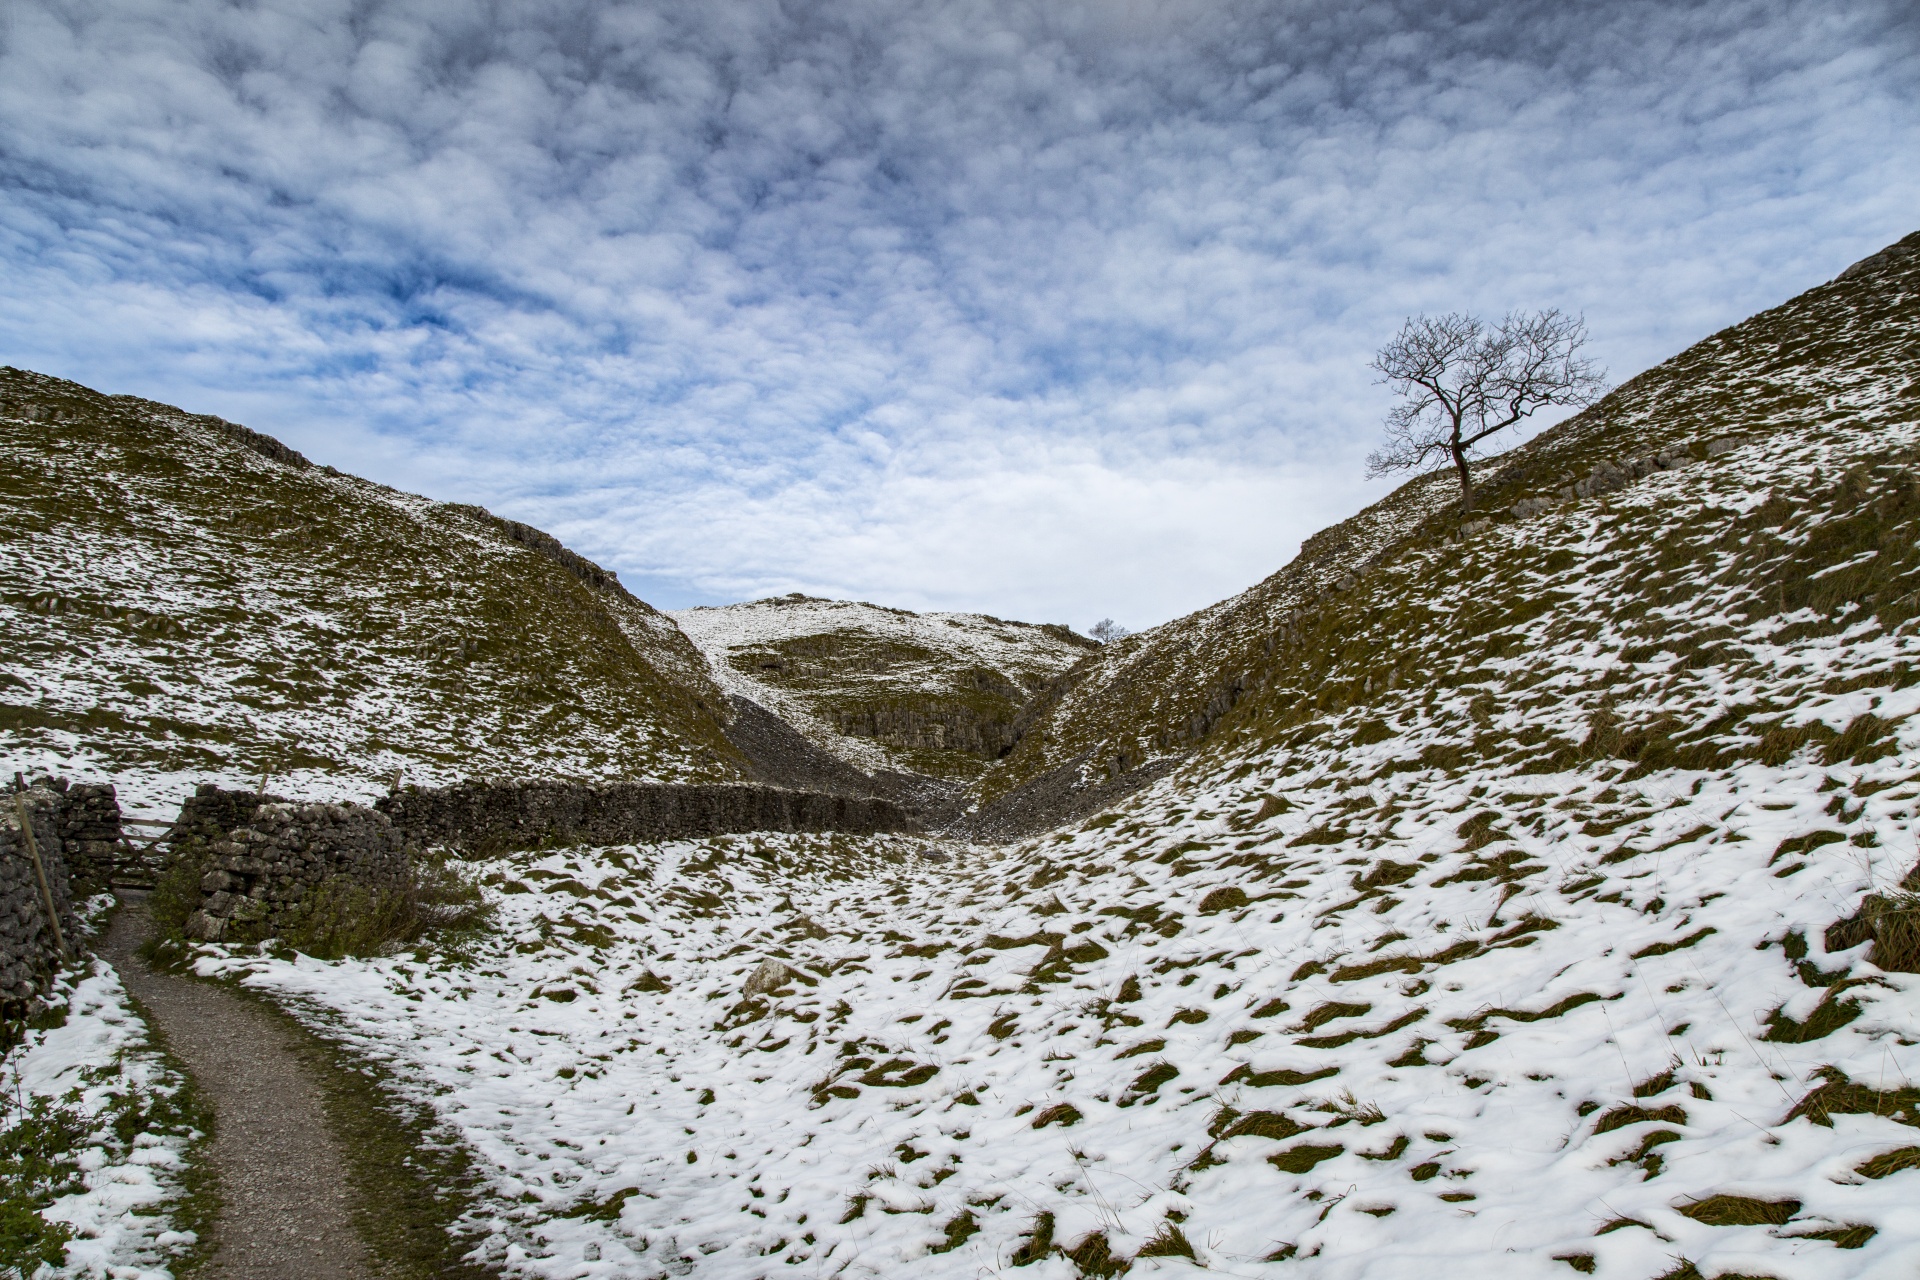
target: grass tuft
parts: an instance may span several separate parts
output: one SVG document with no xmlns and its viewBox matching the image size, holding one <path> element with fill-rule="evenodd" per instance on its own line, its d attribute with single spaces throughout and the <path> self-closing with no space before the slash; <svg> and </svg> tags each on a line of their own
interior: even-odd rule
<svg viewBox="0 0 1920 1280">
<path fill-rule="evenodd" d="M 936 1254 L 951 1252 L 980 1230 L 977 1221 L 971 1210 L 963 1210 L 943 1225 L 944 1239 L 929 1248 L 929 1253 Z"/>
<path fill-rule="evenodd" d="M 1048 1211 L 1041 1211 L 1038 1215 L 1022 1242 L 1010 1255 L 1009 1262 L 1013 1267 L 1027 1267 L 1044 1259 L 1052 1253 L 1055 1222 L 1055 1215 Z"/>
<path fill-rule="evenodd" d="M 1675 1207 L 1677 1212 L 1709 1226 L 1748 1226 L 1783 1225 L 1799 1212 L 1802 1202 L 1796 1199 L 1768 1200 L 1724 1194 L 1719 1194 Z"/>
<path fill-rule="evenodd" d="M 1880 1179 L 1910 1168 L 1920 1168 L 1920 1147 L 1907 1147 L 1881 1153 L 1856 1166 L 1854 1172 L 1870 1179 Z"/>
<path fill-rule="evenodd" d="M 1313 1144 L 1309 1143 L 1290 1148 L 1267 1157 L 1268 1162 L 1281 1171 L 1303 1176 L 1320 1163 L 1344 1153 L 1345 1147 L 1339 1144 Z"/>
<path fill-rule="evenodd" d="M 454 933 L 480 928 L 493 911 L 477 884 L 440 862 L 416 861 L 409 880 L 394 889 L 370 887 L 338 875 L 320 883 L 307 896 L 282 936 L 286 946 L 320 959 L 387 954 L 432 932 Z"/>
<path fill-rule="evenodd" d="M 1158 1232 L 1140 1250 L 1136 1257 L 1183 1257 L 1191 1261 L 1197 1261 L 1193 1247 L 1178 1224 L 1169 1221 L 1163 1222 Z"/>
<path fill-rule="evenodd" d="M 1113 1255 L 1105 1233 L 1096 1231 L 1084 1237 L 1074 1245 L 1060 1249 L 1061 1255 L 1073 1263 L 1082 1277 L 1111 1277 L 1123 1275 L 1130 1268 L 1131 1260 Z"/>
</svg>

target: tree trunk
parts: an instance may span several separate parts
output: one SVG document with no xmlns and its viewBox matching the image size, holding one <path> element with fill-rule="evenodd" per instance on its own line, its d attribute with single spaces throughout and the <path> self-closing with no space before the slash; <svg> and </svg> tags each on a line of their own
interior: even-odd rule
<svg viewBox="0 0 1920 1280">
<path fill-rule="evenodd" d="M 1473 493 L 1470 469 L 1464 450 L 1455 448 L 1451 452 L 1462 490 L 1461 508 L 1463 515 L 1470 509 Z"/>
</svg>

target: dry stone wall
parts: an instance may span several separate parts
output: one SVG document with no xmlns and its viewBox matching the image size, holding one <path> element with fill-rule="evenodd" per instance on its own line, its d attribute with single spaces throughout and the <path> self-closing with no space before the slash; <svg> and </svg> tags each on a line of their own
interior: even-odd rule
<svg viewBox="0 0 1920 1280">
<path fill-rule="evenodd" d="M 630 843 L 760 830 L 873 832 L 910 829 L 898 806 L 873 797 L 794 791 L 755 785 L 590 784 L 547 782 L 470 783 L 442 790 L 409 788 L 368 807 L 349 804 L 304 804 L 272 796 L 202 785 L 186 802 L 168 837 L 175 861 L 196 876 L 198 904 L 186 923 L 187 936 L 204 941 L 252 941 L 285 933 L 320 886 L 337 878 L 370 890 L 397 889 L 408 883 L 415 853 L 429 844 L 476 853 L 552 843 Z"/>
<path fill-rule="evenodd" d="M 840 831 L 859 834 L 912 829 L 903 810 L 887 800 L 872 797 L 797 791 L 749 784 L 572 783 L 540 781 L 470 782 L 443 789 L 407 788 L 375 803 L 413 843 L 480 852 L 574 843 L 625 844 L 758 831 Z"/>
<path fill-rule="evenodd" d="M 212 843 L 227 840 L 231 832 L 246 826 L 263 803 L 290 803 L 289 798 L 260 792 L 227 790 L 212 784 L 201 784 L 183 803 L 179 814 L 163 840 L 171 849 L 172 860 L 204 860 Z"/>
<path fill-rule="evenodd" d="M 62 779 L 52 784 L 60 799 L 53 819 L 76 895 L 83 897 L 104 891 L 115 884 L 152 882 L 146 860 L 132 849 L 123 838 L 122 816 L 115 787 L 109 783 L 68 784 Z"/>
<path fill-rule="evenodd" d="M 337 878 L 370 890 L 399 889 L 409 879 L 410 855 L 401 834 L 384 814 L 355 804 L 293 803 L 278 798 L 202 787 L 183 809 L 175 850 L 199 874 L 200 903 L 185 924 L 188 937 L 209 941 L 250 941 L 283 933 L 298 916 L 301 907 L 321 885 Z M 221 829 L 222 824 L 236 820 L 244 824 Z"/>
<path fill-rule="evenodd" d="M 61 952 L 47 912 L 47 896 L 50 891 L 61 935 L 70 951 L 79 949 L 79 924 L 72 909 L 69 870 L 59 833 L 65 794 L 49 786 L 37 784 L 25 791 L 35 846 L 47 880 L 44 891 L 22 832 L 15 792 L 5 792 L 4 813 L 0 813 L 0 1016 L 16 1018 L 45 986 L 61 961 Z"/>
</svg>

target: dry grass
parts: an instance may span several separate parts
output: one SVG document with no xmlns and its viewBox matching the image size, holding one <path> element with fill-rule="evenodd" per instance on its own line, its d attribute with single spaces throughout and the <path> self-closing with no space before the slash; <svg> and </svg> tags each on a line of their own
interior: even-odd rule
<svg viewBox="0 0 1920 1280">
<path fill-rule="evenodd" d="M 1156 1235 L 1141 1248 L 1137 1257 L 1166 1257 L 1179 1256 L 1195 1262 L 1196 1256 L 1192 1245 L 1185 1236 L 1179 1225 L 1172 1222 L 1164 1222 Z"/>
<path fill-rule="evenodd" d="M 1755 1198 L 1721 1194 L 1708 1197 L 1676 1207 L 1678 1212 L 1706 1225 L 1715 1226 L 1745 1226 L 1784 1225 L 1800 1210 L 1801 1201 L 1792 1199 L 1772 1201 Z"/>
<path fill-rule="evenodd" d="M 1875 965 L 1890 972 L 1920 973 L 1920 893 L 1904 893 L 1870 897 L 1861 910 L 1874 939 L 1870 958 Z"/>
</svg>

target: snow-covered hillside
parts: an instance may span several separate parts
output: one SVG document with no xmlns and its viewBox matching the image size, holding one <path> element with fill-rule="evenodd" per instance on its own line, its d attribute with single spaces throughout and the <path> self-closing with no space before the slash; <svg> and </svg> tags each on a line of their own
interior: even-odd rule
<svg viewBox="0 0 1920 1280">
<path fill-rule="evenodd" d="M 1633 477 L 1630 464 L 1681 449 L 1698 458 L 1710 440 L 1819 428 L 1857 414 L 1896 421 L 1911 417 L 1920 350 L 1920 232 L 1845 271 L 1839 278 L 1721 332 L 1625 383 L 1600 403 L 1509 453 L 1479 465 L 1474 515 L 1501 521 L 1573 498 L 1576 484 L 1603 491 Z M 1127 774 L 1194 749 L 1271 663 L 1296 627 L 1295 616 L 1409 547 L 1446 541 L 1461 523 L 1456 490 L 1444 473 L 1414 480 L 1364 512 L 1307 540 L 1295 561 L 1239 596 L 1111 646 L 1028 712 L 1019 745 L 983 787 L 989 800 L 1047 779 L 1049 772 L 1072 771 L 1076 785 Z"/>
<path fill-rule="evenodd" d="M 727 690 L 772 710 L 823 748 L 860 768 L 966 778 L 978 775 L 1012 743 L 1014 719 L 1027 700 L 1098 646 L 1063 626 L 1011 622 L 980 614 L 911 612 L 863 603 L 793 595 L 722 607 L 693 608 L 670 615 L 709 659 L 714 679 Z"/>
<path fill-rule="evenodd" d="M 1078 828 L 1000 850 L 894 838 L 772 837 L 526 855 L 480 868 L 500 891 L 504 928 L 463 961 L 429 955 L 337 964 L 211 952 L 200 963 L 307 1003 L 408 1080 L 492 1165 L 487 1254 L 513 1273 L 546 1276 L 1087 1276 L 1167 1272 L 1326 1277 L 1536 1276 L 1817 1278 L 1910 1275 L 1920 1252 L 1920 926 L 1902 884 L 1920 843 L 1920 595 L 1920 425 L 1899 399 L 1869 399 L 1828 419 L 1537 517 L 1410 550 L 1297 622 L 1266 681 L 1239 700 L 1186 766 Z M 1877 894 L 1877 922 L 1838 927 Z"/>
<path fill-rule="evenodd" d="M 744 765 L 720 729 L 726 712 L 698 654 L 666 618 L 611 584 L 612 578 L 533 531 L 314 466 L 272 441 L 231 424 L 9 368 L 0 372 L 0 679 L 0 769 L 111 777 L 134 804 L 171 805 L 198 780 L 253 785 L 270 769 L 280 790 L 305 796 L 365 796 L 385 789 L 395 770 L 425 785 L 478 774 L 591 777 L 735 778 Z"/>
</svg>

